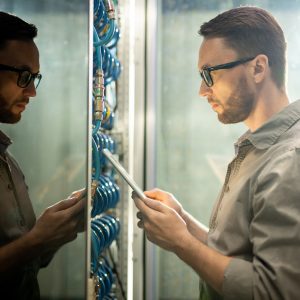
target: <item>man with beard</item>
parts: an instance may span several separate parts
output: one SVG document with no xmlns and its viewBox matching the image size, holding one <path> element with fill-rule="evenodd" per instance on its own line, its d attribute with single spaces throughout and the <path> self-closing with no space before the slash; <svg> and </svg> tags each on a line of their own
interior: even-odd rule
<svg viewBox="0 0 300 300">
<path fill-rule="evenodd" d="M 244 122 L 249 129 L 235 144 L 236 155 L 228 167 L 224 185 L 212 213 L 208 229 L 187 213 L 172 194 L 156 189 L 144 192 L 148 198 L 143 202 L 132 194 L 138 209 L 139 227 L 144 229 L 149 240 L 165 249 L 173 252 L 188 265 L 194 269 L 201 279 L 200 290 L 200 299 L 271 300 L 283 299 L 288 300 L 298 299 L 300 294 L 300 262 L 299 258 L 300 238 L 300 101 L 289 104 L 285 86 L 286 44 L 283 32 L 273 16 L 264 10 L 256 7 L 239 7 L 225 12 L 202 25 L 199 32 L 204 38 L 200 48 L 198 66 L 202 79 L 199 94 L 206 98 L 222 123 L 231 123 Z"/>
<path fill-rule="evenodd" d="M 84 201 L 82 201 L 84 191 L 76 191 L 67 199 L 61 201 L 46 209 L 37 221 L 30 201 L 23 173 L 7 149 L 12 141 L 0 130 L 0 288 L 0 299 L 40 299 L 37 275 L 39 268 L 47 265 L 55 252 L 60 246 L 75 239 L 77 235 L 83 228 Z M 37 34 L 36 26 L 27 23 L 15 16 L 0 11 L 0 122 L 13 124 L 19 122 L 22 114 L 29 102 L 30 98 L 36 96 L 36 89 L 41 79 L 38 49 L 33 40 Z"/>
</svg>

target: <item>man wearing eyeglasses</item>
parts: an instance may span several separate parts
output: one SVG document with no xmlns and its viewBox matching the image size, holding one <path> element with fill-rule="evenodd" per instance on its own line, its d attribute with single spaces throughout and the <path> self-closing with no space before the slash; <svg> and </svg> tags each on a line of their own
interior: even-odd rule
<svg viewBox="0 0 300 300">
<path fill-rule="evenodd" d="M 37 275 L 39 268 L 47 265 L 55 252 L 62 245 L 75 239 L 77 235 L 83 229 L 84 191 L 76 191 L 67 199 L 61 201 L 46 209 L 42 215 L 36 220 L 29 197 L 26 184 L 24 180 L 24 176 L 17 163 L 7 150 L 12 141 L 0 130 L 0 298 L 7 300 L 40 299 Z M 0 11 L 0 123 L 14 124 L 20 121 L 22 115 L 31 98 L 36 96 L 36 91 L 41 79 L 38 48 L 33 40 L 37 34 L 36 26 L 27 23 L 15 16 Z"/>
<path fill-rule="evenodd" d="M 160 190 L 145 191 L 147 199 L 141 202 L 134 193 L 133 197 L 138 208 L 139 227 L 144 229 L 149 240 L 166 249 L 173 252 L 196 272 L 202 280 L 200 286 L 200 299 L 260 300 L 299 299 L 300 265 L 299 255 L 300 243 L 300 101 L 289 104 L 285 86 L 286 44 L 282 30 L 272 15 L 264 10 L 254 7 L 240 7 L 225 12 L 202 25 L 199 32 L 204 38 L 200 48 L 198 66 L 202 78 L 199 94 L 206 99 L 222 123 L 229 124 L 243 121 L 249 129 L 235 144 L 236 155 L 229 165 L 223 186 L 212 213 L 208 229 L 193 218 L 172 195 Z"/>
</svg>

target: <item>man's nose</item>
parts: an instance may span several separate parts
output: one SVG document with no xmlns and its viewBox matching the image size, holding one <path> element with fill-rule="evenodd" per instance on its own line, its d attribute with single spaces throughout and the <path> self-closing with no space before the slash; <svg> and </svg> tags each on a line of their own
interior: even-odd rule
<svg viewBox="0 0 300 300">
<path fill-rule="evenodd" d="M 36 89 L 33 81 L 31 81 L 29 85 L 26 88 L 25 87 L 23 92 L 25 96 L 31 97 L 35 97 L 36 95 Z"/>
<path fill-rule="evenodd" d="M 211 94 L 211 88 L 207 86 L 205 82 L 203 81 L 205 80 L 202 80 L 200 85 L 199 92 L 199 96 L 204 97 L 209 96 L 207 95 Z"/>
</svg>

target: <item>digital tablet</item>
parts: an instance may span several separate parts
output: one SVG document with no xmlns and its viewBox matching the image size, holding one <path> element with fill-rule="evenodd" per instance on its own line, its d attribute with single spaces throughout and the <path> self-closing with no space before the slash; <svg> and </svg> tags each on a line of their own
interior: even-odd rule
<svg viewBox="0 0 300 300">
<path fill-rule="evenodd" d="M 145 199 L 146 197 L 142 190 L 141 190 L 135 182 L 128 173 L 123 167 L 115 158 L 111 152 L 107 149 L 103 149 L 102 152 L 105 156 L 111 163 L 114 167 L 129 185 L 136 193 L 140 199 Z"/>
</svg>

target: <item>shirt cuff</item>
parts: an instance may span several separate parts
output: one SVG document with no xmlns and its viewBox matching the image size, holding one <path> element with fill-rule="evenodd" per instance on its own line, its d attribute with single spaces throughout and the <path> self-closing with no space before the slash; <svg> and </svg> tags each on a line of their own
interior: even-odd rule
<svg viewBox="0 0 300 300">
<path fill-rule="evenodd" d="M 236 258 L 232 258 L 229 264 L 225 270 L 224 276 L 223 287 L 223 293 L 224 300 L 252 300 L 253 294 L 253 268 L 252 263 L 241 259 Z"/>
</svg>

